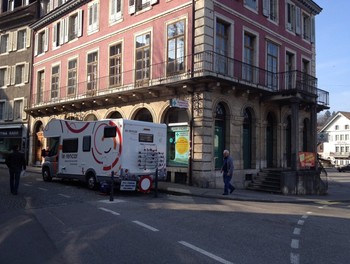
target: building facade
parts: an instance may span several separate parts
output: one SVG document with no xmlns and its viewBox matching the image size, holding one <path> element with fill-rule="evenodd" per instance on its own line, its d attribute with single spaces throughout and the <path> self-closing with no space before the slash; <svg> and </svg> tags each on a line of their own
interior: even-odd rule
<svg viewBox="0 0 350 264">
<path fill-rule="evenodd" d="M 12 146 L 18 144 L 23 152 L 28 153 L 28 146 L 29 140 L 28 125 L 29 117 L 23 109 L 27 108 L 30 96 L 30 80 L 32 56 L 32 32 L 29 25 L 35 21 L 38 16 L 37 9 L 38 5 L 36 0 L 14 1 L 1 0 L 0 3 L 0 162 L 3 162 L 6 154 L 10 151 Z"/>
<path fill-rule="evenodd" d="M 30 129 L 30 155 L 32 163 L 38 163 L 40 150 L 47 143 L 39 144 L 43 127 L 53 118 L 88 120 L 97 120 L 107 118 L 126 118 L 168 124 L 167 158 L 168 180 L 203 187 L 222 187 L 221 167 L 223 149 L 229 149 L 234 159 L 235 168 L 234 183 L 242 187 L 247 176 L 266 168 L 274 168 L 289 171 L 288 178 L 298 178 L 301 174 L 298 159 L 298 151 L 316 152 L 316 120 L 317 112 L 328 108 L 328 92 L 318 88 L 315 73 L 315 17 L 322 10 L 314 1 L 270 1 L 146 0 L 124 1 L 120 0 L 60 1 L 41 1 L 43 16 L 31 26 L 34 32 L 34 50 L 31 100 L 27 112 L 31 116 Z M 298 193 L 295 180 L 284 180 L 282 189 L 287 193 Z"/>
<path fill-rule="evenodd" d="M 346 165 L 350 163 L 350 112 L 339 111 L 319 132 L 322 139 L 319 148 L 318 153 L 320 157 L 331 162 L 332 165 L 337 166 L 341 166 Z"/>
</svg>

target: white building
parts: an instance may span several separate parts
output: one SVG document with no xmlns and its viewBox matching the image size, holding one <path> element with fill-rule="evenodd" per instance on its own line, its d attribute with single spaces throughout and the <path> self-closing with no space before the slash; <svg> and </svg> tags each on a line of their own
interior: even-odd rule
<svg viewBox="0 0 350 264">
<path fill-rule="evenodd" d="M 344 165 L 350 163 L 350 112 L 343 112 L 341 111 L 336 113 L 336 114 L 319 132 L 322 137 L 326 139 L 324 143 L 319 146 L 318 154 L 319 154 L 321 158 L 327 159 L 333 161 L 334 166 Z"/>
</svg>

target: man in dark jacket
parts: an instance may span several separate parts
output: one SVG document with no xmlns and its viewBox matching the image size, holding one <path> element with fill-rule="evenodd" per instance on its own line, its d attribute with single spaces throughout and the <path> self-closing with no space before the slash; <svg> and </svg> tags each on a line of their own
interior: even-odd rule
<svg viewBox="0 0 350 264">
<path fill-rule="evenodd" d="M 26 163 L 25 159 L 24 154 L 19 152 L 19 147 L 20 146 L 16 145 L 13 148 L 13 152 L 8 155 L 6 159 L 6 165 L 7 165 L 9 169 L 10 179 L 10 185 L 11 193 L 15 195 L 17 195 L 20 178 L 21 171 L 26 169 Z"/>
<path fill-rule="evenodd" d="M 232 179 L 234 166 L 232 157 L 229 155 L 229 151 L 228 150 L 224 150 L 223 153 L 224 158 L 223 161 L 223 165 L 221 171 L 223 174 L 224 187 L 224 191 L 223 195 L 228 195 L 228 191 L 229 189 L 231 194 L 235 189 L 234 186 L 230 183 L 231 179 Z"/>
</svg>

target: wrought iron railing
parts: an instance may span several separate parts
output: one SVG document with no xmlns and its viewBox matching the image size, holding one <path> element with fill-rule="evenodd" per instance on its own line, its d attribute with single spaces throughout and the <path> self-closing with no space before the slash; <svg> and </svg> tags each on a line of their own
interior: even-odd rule
<svg viewBox="0 0 350 264">
<path fill-rule="evenodd" d="M 142 89 L 147 87 L 160 86 L 172 83 L 183 82 L 192 78 L 210 76 L 221 78 L 230 81 L 245 85 L 247 88 L 252 87 L 266 90 L 272 92 L 284 91 L 293 89 L 306 92 L 317 96 L 317 103 L 323 105 L 329 105 L 329 93 L 323 90 L 317 88 L 317 79 L 310 75 L 297 71 L 275 73 L 219 54 L 212 52 L 201 52 L 194 55 L 193 64 L 193 71 L 191 70 L 192 62 L 192 56 L 189 56 L 170 61 L 154 64 L 149 67 L 149 71 L 141 76 L 148 78 L 140 79 L 135 81 L 135 70 L 120 72 L 115 76 L 106 76 L 94 79 L 91 86 L 92 80 L 78 83 L 71 80 L 69 86 L 60 87 L 55 93 L 48 91 L 32 94 L 31 107 L 56 103 L 76 100 L 99 95 L 118 94 L 128 91 L 136 93 L 138 89 Z"/>
</svg>

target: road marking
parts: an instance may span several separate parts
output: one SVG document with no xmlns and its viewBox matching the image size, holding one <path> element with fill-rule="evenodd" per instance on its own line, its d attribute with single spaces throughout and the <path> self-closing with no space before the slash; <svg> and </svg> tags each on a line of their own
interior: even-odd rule
<svg viewBox="0 0 350 264">
<path fill-rule="evenodd" d="M 114 201 L 106 200 L 100 200 L 99 202 L 108 204 L 113 203 L 118 203 L 125 202 L 125 200 L 117 199 L 112 200 Z"/>
<path fill-rule="evenodd" d="M 106 208 L 101 207 L 97 208 L 99 209 L 112 214 L 114 215 L 118 215 L 116 216 L 120 215 L 120 214 L 116 212 Z"/>
<path fill-rule="evenodd" d="M 184 241 L 178 241 L 178 243 L 182 244 L 182 245 L 194 250 L 200 253 L 217 261 L 218 262 L 226 264 L 233 264 L 233 263 L 215 255 L 202 249 L 195 246 L 191 244 Z"/>
<path fill-rule="evenodd" d="M 303 225 L 305 221 L 303 220 L 298 220 L 298 224 L 297 222 L 298 225 Z"/>
<path fill-rule="evenodd" d="M 301 231 L 301 229 L 299 228 L 294 228 L 293 234 L 296 235 L 300 235 Z"/>
<path fill-rule="evenodd" d="M 307 215 L 303 215 L 302 218 L 303 219 L 307 219 L 309 217 Z"/>
<path fill-rule="evenodd" d="M 71 196 L 63 194 L 57 194 L 59 195 L 66 198 L 71 198 Z"/>
<path fill-rule="evenodd" d="M 37 188 L 43 191 L 48 191 L 48 189 L 39 187 Z"/>
<path fill-rule="evenodd" d="M 25 185 L 23 186 L 31 187 L 33 185 L 29 184 L 26 183 L 22 185 Z"/>
<path fill-rule="evenodd" d="M 291 253 L 290 258 L 291 264 L 299 264 L 300 262 L 300 255 L 297 253 Z"/>
<path fill-rule="evenodd" d="M 136 221 L 132 221 L 132 222 L 141 226 L 155 232 L 158 231 L 159 231 L 159 230 L 155 228 L 141 222 L 134 220 Z"/>
<path fill-rule="evenodd" d="M 298 249 L 299 247 L 299 240 L 297 239 L 292 239 L 291 243 L 291 247 L 294 249 Z"/>
</svg>

